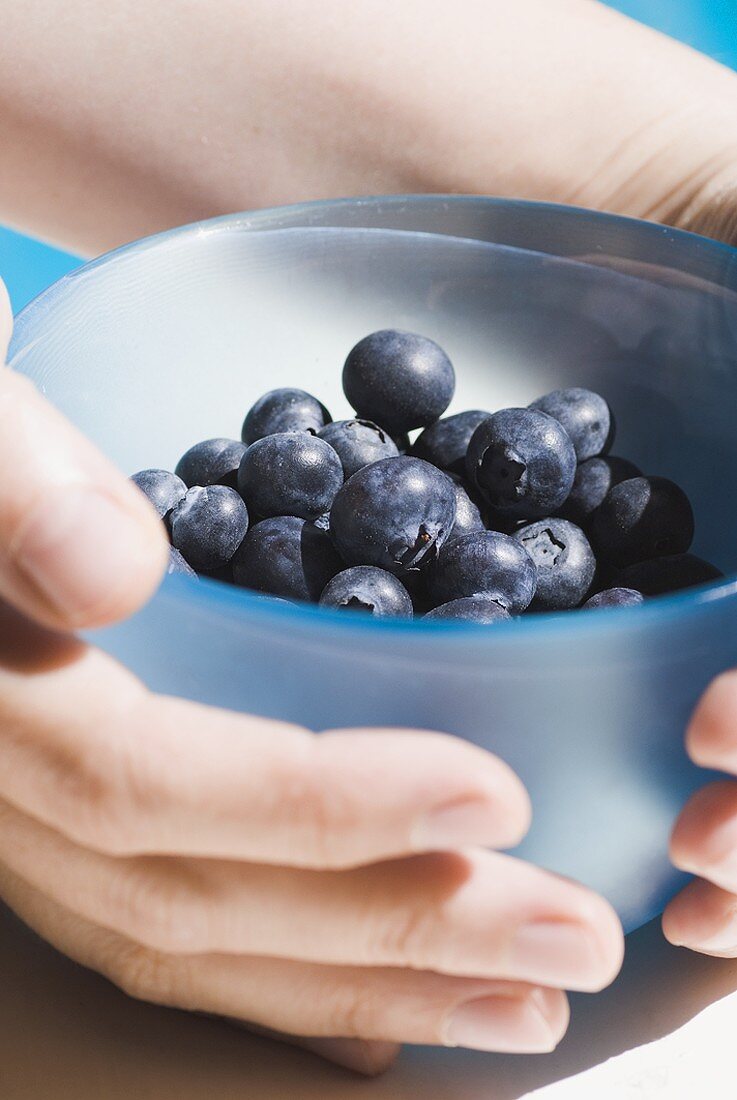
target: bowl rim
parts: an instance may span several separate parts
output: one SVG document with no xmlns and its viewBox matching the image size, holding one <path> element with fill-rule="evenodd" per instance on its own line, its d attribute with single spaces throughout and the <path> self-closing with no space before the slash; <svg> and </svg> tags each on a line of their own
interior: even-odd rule
<svg viewBox="0 0 737 1100">
<path fill-rule="evenodd" d="M 544 612 L 495 623 L 493 631 L 480 624 L 449 620 L 381 618 L 355 613 L 351 614 L 306 603 L 278 603 L 249 590 L 203 577 L 197 580 L 172 574 L 164 577 L 159 593 L 176 598 L 179 594 L 207 609 L 220 605 L 225 610 L 239 609 L 265 626 L 302 626 L 308 630 L 323 623 L 348 634 L 365 638 L 388 632 L 399 637 L 409 632 L 430 644 L 433 637 L 441 645 L 452 643 L 496 644 L 495 640 L 564 633 L 568 638 L 573 633 L 597 636 L 626 633 L 629 628 L 646 628 L 707 609 L 711 604 L 737 594 L 737 573 L 732 573 L 710 583 L 647 599 L 634 616 L 631 608 L 604 608 L 593 614 L 571 616 L 570 612 Z M 129 255 L 147 251 L 174 240 L 236 230 L 310 229 L 310 213 L 327 209 L 370 208 L 429 205 L 435 203 L 476 206 L 510 214 L 533 210 L 552 216 L 564 216 L 612 227 L 624 225 L 635 229 L 643 238 L 695 246 L 715 256 L 721 255 L 737 268 L 737 247 L 681 229 L 641 219 L 566 204 L 483 195 L 431 193 L 410 193 L 322 199 L 215 216 L 155 233 L 110 250 L 68 272 L 33 298 L 16 316 L 16 330 L 28 323 L 36 312 L 49 308 L 71 283 Z M 287 214 L 306 220 L 284 226 L 275 224 Z M 406 230 L 393 226 L 395 232 L 433 232 L 425 230 Z M 14 367 L 14 354 L 8 364 Z"/>
</svg>

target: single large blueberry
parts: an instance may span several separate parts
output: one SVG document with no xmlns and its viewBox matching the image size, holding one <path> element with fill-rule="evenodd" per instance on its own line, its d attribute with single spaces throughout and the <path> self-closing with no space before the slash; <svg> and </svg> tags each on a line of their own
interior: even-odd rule
<svg viewBox="0 0 737 1100">
<path fill-rule="evenodd" d="M 310 522 L 295 516 L 279 516 L 262 520 L 251 528 L 233 559 L 233 575 L 235 584 L 290 600 L 317 601 L 329 580 L 344 567 L 333 546 L 329 535 Z"/>
<path fill-rule="evenodd" d="M 614 607 L 636 606 L 644 603 L 644 597 L 642 593 L 632 588 L 614 587 L 595 594 L 583 603 L 582 609 L 592 609 Z"/>
<path fill-rule="evenodd" d="M 173 545 L 179 550 L 189 565 L 198 571 L 214 571 L 227 564 L 236 552 L 248 530 L 249 518 L 246 505 L 236 491 L 225 486 L 191 487 L 171 514 L 171 537 Z"/>
<path fill-rule="evenodd" d="M 625 459 L 610 455 L 592 457 L 578 465 L 571 490 L 560 510 L 560 514 L 580 526 L 584 524 L 603 501 L 611 488 L 623 481 L 641 476 L 641 471 L 632 463 Z"/>
<path fill-rule="evenodd" d="M 455 386 L 455 373 L 449 358 L 438 344 L 422 335 L 387 328 L 370 334 L 356 344 L 349 353 L 343 369 L 343 389 L 349 402 L 359 416 L 377 423 L 394 434 L 430 425 L 441 416 L 451 401 Z"/>
<path fill-rule="evenodd" d="M 569 521 L 558 518 L 546 518 L 519 529 L 513 536 L 529 553 L 537 568 L 537 586 L 532 606 L 533 610 L 563 610 L 578 607 L 590 589 L 596 569 L 596 559 L 587 538 L 581 529 Z"/>
<path fill-rule="evenodd" d="M 177 464 L 175 472 L 188 487 L 222 484 L 236 489 L 238 468 L 247 447 L 242 442 L 226 438 L 213 438 L 198 443 L 186 451 Z"/>
<path fill-rule="evenodd" d="M 421 458 L 445 470 L 465 477 L 465 460 L 471 438 L 475 430 L 482 421 L 487 419 L 493 414 L 479 410 L 468 410 L 439 420 L 424 429 L 411 447 L 411 453 L 416 457 Z"/>
<path fill-rule="evenodd" d="M 185 575 L 197 578 L 197 573 L 188 563 L 177 548 L 170 545 L 169 554 L 169 561 L 167 569 L 167 574 L 178 574 Z"/>
<path fill-rule="evenodd" d="M 501 410 L 479 424 L 471 437 L 466 462 L 467 475 L 471 483 L 500 515 L 510 518 L 536 519 L 555 513 L 571 491 L 576 469 L 576 454 L 570 438 L 559 422 L 545 413 L 533 409 L 511 408 Z"/>
<path fill-rule="evenodd" d="M 340 572 L 329 581 L 320 598 L 320 605 L 341 610 L 358 610 L 366 612 L 375 617 L 412 617 L 413 613 L 412 601 L 406 589 L 394 575 L 383 569 L 373 566 L 354 566 Z"/>
<path fill-rule="evenodd" d="M 497 532 L 475 532 L 453 540 L 443 549 L 429 577 L 430 592 L 437 605 L 464 597 L 483 595 L 493 598 L 508 610 L 514 612 L 522 611 L 529 605 L 535 593 L 536 581 L 536 567 L 530 555 L 523 545 L 510 536 Z"/>
<path fill-rule="evenodd" d="M 447 541 L 477 531 L 484 531 L 486 526 L 479 506 L 469 493 L 460 478 L 455 475 L 448 475 L 452 480 L 456 497 L 456 515 L 454 523 Z"/>
<path fill-rule="evenodd" d="M 177 475 L 162 469 L 146 469 L 133 474 L 130 479 L 144 494 L 155 509 L 158 515 L 163 518 L 174 508 L 185 495 L 187 491 L 187 485 Z"/>
<path fill-rule="evenodd" d="M 662 477 L 636 477 L 621 482 L 610 490 L 602 504 L 591 517 L 589 528 L 590 539 L 599 560 L 621 568 L 647 559 L 684 553 L 689 549 L 694 533 L 694 517 L 688 497 L 674 482 Z"/>
<path fill-rule="evenodd" d="M 400 453 L 392 437 L 376 424 L 367 420 L 350 419 L 330 423 L 318 433 L 319 437 L 335 449 L 340 459 L 346 479 L 365 466 L 385 458 L 397 457 Z"/>
<path fill-rule="evenodd" d="M 382 460 L 360 470 L 349 479 L 336 495 L 331 512 L 331 531 L 337 548 L 347 564 L 368 564 L 380 566 L 398 575 L 424 568 L 434 560 L 447 538 L 455 520 L 456 498 L 453 484 L 447 476 L 429 463 L 407 456 Z"/>
<path fill-rule="evenodd" d="M 335 450 L 322 439 L 304 432 L 284 432 L 265 437 L 250 445 L 242 459 L 238 475 L 238 489 L 253 514 L 263 517 L 291 515 L 307 519 L 315 519 L 330 510 L 335 496 L 344 481 L 342 464 Z"/>
<path fill-rule="evenodd" d="M 243 443 L 250 444 L 266 436 L 277 433 L 291 431 L 303 431 L 317 434 L 331 419 L 330 414 L 323 404 L 310 394 L 300 389 L 290 388 L 279 388 L 266 393 L 252 406 L 245 419 L 242 430 Z"/>
<path fill-rule="evenodd" d="M 634 564 L 618 572 L 614 579 L 617 586 L 633 588 L 641 592 L 646 596 L 654 596 L 711 582 L 722 577 L 722 572 L 710 563 L 692 554 L 684 553 L 652 559 Z"/>
<path fill-rule="evenodd" d="M 428 612 L 423 618 L 434 620 L 457 620 L 471 622 L 484 625 L 511 619 L 510 613 L 499 603 L 487 596 L 471 596 L 455 599 L 440 605 Z"/>
<path fill-rule="evenodd" d="M 600 454 L 608 449 L 613 439 L 613 419 L 609 406 L 603 397 L 588 389 L 574 387 L 554 391 L 533 402 L 530 406 L 551 416 L 563 426 L 571 439 L 579 462 Z"/>
</svg>

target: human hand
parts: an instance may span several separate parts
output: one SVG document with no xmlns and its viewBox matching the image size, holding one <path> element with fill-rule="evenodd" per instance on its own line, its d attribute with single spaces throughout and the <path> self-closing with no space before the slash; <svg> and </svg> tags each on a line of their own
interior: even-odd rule
<svg viewBox="0 0 737 1100">
<path fill-rule="evenodd" d="M 368 1072 L 384 1068 L 404 1041 L 516 1051 L 551 1050 L 567 1027 L 565 988 L 595 990 L 611 981 L 622 960 L 622 931 L 609 905 L 585 888 L 480 845 L 502 848 L 516 843 L 526 830 L 530 813 L 526 793 L 511 771 L 491 754 L 451 736 L 413 731 L 333 731 L 317 736 L 297 727 L 153 695 L 122 666 L 68 632 L 72 628 L 101 624 L 128 614 L 150 595 L 164 569 L 166 546 L 160 523 L 141 495 L 19 377 L 0 371 L 0 467 L 14 472 L 0 482 L 0 895 L 24 920 L 69 956 L 99 971 L 136 997 L 235 1018 L 258 1028 L 305 1037 L 324 1055 Z"/>
<path fill-rule="evenodd" d="M 676 866 L 697 876 L 670 902 L 663 916 L 663 927 L 666 936 L 672 943 L 712 955 L 737 958 L 737 783 L 732 780 L 717 780 L 693 794 L 680 816 L 671 837 L 671 855 Z M 687 734 L 687 748 L 695 763 L 737 776 L 737 671 L 731 671 L 720 676 L 712 683 L 698 705 Z"/>
</svg>

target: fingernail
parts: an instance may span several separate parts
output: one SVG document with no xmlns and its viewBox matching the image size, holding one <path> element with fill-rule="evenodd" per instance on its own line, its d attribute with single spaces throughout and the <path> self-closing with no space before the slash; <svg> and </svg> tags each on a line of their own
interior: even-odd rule
<svg viewBox="0 0 737 1100">
<path fill-rule="evenodd" d="M 577 989 L 586 989 L 598 984 L 603 975 L 602 970 L 603 960 L 591 933 L 583 925 L 564 921 L 538 921 L 523 925 L 516 931 L 510 947 L 510 967 L 513 973 L 520 978 L 551 985 Z"/>
<path fill-rule="evenodd" d="M 445 1045 L 488 1051 L 527 1053 L 551 1051 L 555 1047 L 557 1039 L 553 1026 L 551 1006 L 544 990 L 535 989 L 522 996 L 489 996 L 464 1003 L 454 1010 L 447 1023 L 445 1031 Z"/>
<path fill-rule="evenodd" d="M 468 845 L 498 844 L 505 829 L 505 822 L 501 820 L 500 806 L 490 800 L 475 798 L 444 805 L 429 812 L 416 823 L 412 838 L 413 847 L 420 850 L 440 849 Z"/>
<path fill-rule="evenodd" d="M 58 612 L 72 620 L 109 602 L 110 595 L 151 552 L 149 533 L 121 506 L 102 492 L 90 486 L 71 485 L 48 497 L 32 512 L 11 549 L 15 565 Z"/>
</svg>

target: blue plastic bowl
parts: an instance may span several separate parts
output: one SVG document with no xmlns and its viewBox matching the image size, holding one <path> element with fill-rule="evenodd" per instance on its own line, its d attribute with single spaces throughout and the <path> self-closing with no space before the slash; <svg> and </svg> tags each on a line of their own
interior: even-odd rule
<svg viewBox="0 0 737 1100">
<path fill-rule="evenodd" d="M 195 439 L 238 433 L 244 412 L 261 392 L 278 385 L 299 385 L 318 394 L 338 417 L 349 413 L 340 389 L 340 368 L 350 346 L 370 330 L 393 326 L 417 330 L 441 342 L 456 364 L 459 383 L 454 409 L 524 404 L 557 385 L 584 384 L 602 392 L 612 404 L 621 428 L 614 451 L 682 484 L 694 501 L 698 531 L 694 549 L 729 573 L 737 563 L 737 346 L 737 250 L 655 225 L 567 208 L 476 197 L 420 196 L 318 203 L 218 219 L 138 242 L 84 267 L 44 292 L 17 319 L 11 365 L 24 372 L 128 473 L 149 465 L 170 466 Z M 517 770 L 531 793 L 536 818 L 521 855 L 594 886 L 613 902 L 629 930 L 658 913 L 683 879 L 666 860 L 667 835 L 680 805 L 705 776 L 687 762 L 682 735 L 690 711 L 709 678 L 737 660 L 737 588 L 734 579 L 656 600 L 637 610 L 537 616 L 487 629 L 455 624 L 393 623 L 268 602 L 214 582 L 168 578 L 152 603 L 132 620 L 96 638 L 157 690 L 306 724 L 315 729 L 360 725 L 427 727 L 460 734 L 499 754 Z"/>
</svg>

